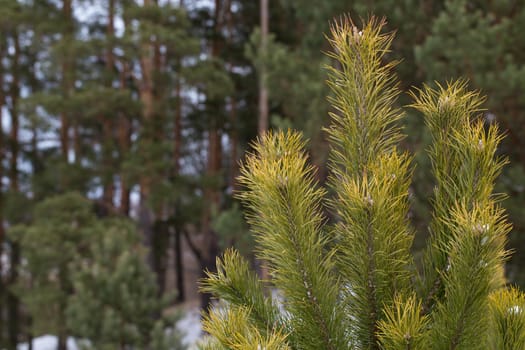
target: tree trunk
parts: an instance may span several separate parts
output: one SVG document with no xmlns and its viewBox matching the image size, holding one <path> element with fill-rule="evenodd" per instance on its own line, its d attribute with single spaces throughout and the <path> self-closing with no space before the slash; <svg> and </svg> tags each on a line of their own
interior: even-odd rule
<svg viewBox="0 0 525 350">
<path fill-rule="evenodd" d="M 130 122 L 125 114 L 119 117 L 119 143 L 121 155 L 121 163 L 126 155 L 129 151 L 130 147 L 131 127 Z M 125 216 L 129 216 L 130 210 L 130 189 L 125 175 L 121 169 L 120 178 L 120 206 L 119 211 L 121 215 Z"/>
<path fill-rule="evenodd" d="M 0 164 L 3 164 L 6 157 L 3 125 L 4 115 L 5 97 L 3 88 L 4 84 L 4 78 L 3 65 L 0 65 Z M 5 326 L 4 322 L 5 318 L 4 311 L 4 305 L 6 301 L 5 297 L 6 297 L 3 275 L 0 274 L 0 344 L 4 344 L 4 339 Z M 0 182 L 0 258 L 3 255 L 3 246 L 5 239 L 4 216 L 4 190 L 2 182 Z M 0 40 L 0 57 L 4 58 L 4 40 Z M 4 167 L 0 165 L 0 178 L 3 178 L 4 174 Z M 3 264 L 2 266 L 3 259 L 0 259 L 0 271 L 3 271 Z"/>
<path fill-rule="evenodd" d="M 68 163 L 69 155 L 69 117 L 67 111 L 62 111 L 60 114 L 61 123 L 60 136 L 61 151 L 64 162 Z M 62 68 L 62 90 L 63 96 L 67 99 L 71 91 L 72 81 L 72 59 L 68 53 L 63 57 Z M 62 40 L 66 42 L 66 45 L 69 45 L 72 38 L 74 27 L 73 29 L 72 14 L 72 0 L 63 0 L 62 14 L 64 20 L 67 24 L 64 31 Z"/>
<path fill-rule="evenodd" d="M 202 258 L 200 261 L 200 278 L 202 279 L 206 278 L 206 271 L 216 272 L 216 258 L 219 253 L 217 238 L 210 230 L 208 243 L 206 245 L 207 250 L 202 254 Z M 200 292 L 201 300 L 201 309 L 207 312 L 211 306 L 212 294 L 208 293 L 204 293 Z"/>
<path fill-rule="evenodd" d="M 156 156 L 156 152 L 152 152 L 155 143 L 161 140 L 156 140 L 162 133 L 162 123 L 157 119 L 159 116 L 155 109 L 158 107 L 159 96 L 155 88 L 155 76 L 160 70 L 160 51 L 158 39 L 154 37 L 149 37 L 148 40 L 142 42 L 142 55 L 140 59 L 140 65 L 142 76 L 139 89 L 139 93 L 142 104 L 142 115 L 144 123 L 142 127 L 142 157 L 146 163 L 151 162 L 154 164 L 157 160 L 151 158 Z M 165 261 L 166 247 L 156 243 L 164 241 L 165 237 L 160 237 L 161 232 L 154 230 L 154 226 L 160 219 L 161 221 L 164 203 L 155 203 L 155 207 L 152 207 L 151 198 L 151 189 L 158 175 L 151 172 L 147 172 L 142 175 L 140 181 L 140 226 L 144 234 L 144 238 L 147 246 L 150 247 L 149 260 L 150 265 L 157 275 L 157 280 L 159 283 L 159 293 L 162 295 L 164 286 L 162 282 L 164 278 L 163 274 L 166 266 Z M 155 0 L 144 0 L 144 7 L 153 6 L 158 6 Z"/>
<path fill-rule="evenodd" d="M 57 317 L 57 327 L 58 325 L 57 333 L 58 343 L 57 350 L 67 350 L 67 345 L 68 329 L 67 325 L 66 320 L 67 298 L 62 298 L 59 302 Z M 58 281 L 59 287 L 61 291 L 67 291 L 68 295 L 72 293 L 71 288 L 71 284 L 67 276 L 67 263 L 66 265 L 58 267 Z"/>
<path fill-rule="evenodd" d="M 154 113 L 153 78 L 153 46 L 149 39 L 145 39 L 141 44 L 141 53 L 140 64 L 142 76 L 139 88 L 140 99 L 142 104 L 142 115 L 144 122 L 141 135 L 143 148 L 141 152 L 150 152 L 150 148 L 152 143 L 152 134 L 151 125 L 153 122 Z M 140 223 L 144 233 L 147 245 L 151 248 L 152 239 L 151 235 L 152 233 L 153 215 L 152 211 L 148 208 L 148 201 L 150 196 L 151 180 L 149 174 L 143 175 L 140 181 L 141 196 L 140 201 Z M 144 0 L 144 7 L 153 6 L 153 0 Z"/>
<path fill-rule="evenodd" d="M 119 211 L 121 215 L 129 216 L 130 210 L 130 190 L 126 176 L 122 168 L 122 164 L 130 149 L 131 141 L 130 143 L 131 135 L 131 123 L 128 117 L 124 114 L 120 114 L 119 117 L 118 139 L 120 151 L 120 206 Z M 120 75 L 120 89 L 124 90 L 128 88 L 127 83 L 127 79 L 130 74 L 128 65 L 124 63 L 124 66 Z"/>
<path fill-rule="evenodd" d="M 239 141 L 238 137 L 237 120 L 237 104 L 235 99 L 236 98 L 232 96 L 230 104 L 230 120 L 232 127 L 230 133 L 230 155 L 231 159 L 230 166 L 230 175 L 229 186 L 233 192 L 231 193 L 236 193 L 238 189 L 237 178 L 239 172 L 238 153 Z"/>
<path fill-rule="evenodd" d="M 179 176 L 180 168 L 180 162 L 182 142 L 181 137 L 182 125 L 181 127 L 182 117 L 182 108 L 181 85 L 181 78 L 177 76 L 175 84 L 175 89 L 176 109 L 174 115 L 173 138 L 173 174 L 176 181 L 176 177 Z M 180 62 L 178 62 L 178 74 L 180 74 L 181 68 Z"/>
<path fill-rule="evenodd" d="M 18 298 L 13 292 L 8 290 L 7 293 L 8 319 L 8 349 L 12 350 L 16 350 L 18 342 L 19 328 L 20 321 L 19 320 L 19 307 L 20 303 Z M 11 243 L 11 251 L 10 264 L 11 264 L 9 280 L 8 284 L 12 287 L 17 280 L 18 278 L 18 271 L 17 271 L 20 260 L 20 251 L 18 245 L 19 244 Z"/>
<path fill-rule="evenodd" d="M 238 188 L 236 179 L 239 171 L 238 156 L 239 139 L 238 135 L 237 118 L 237 103 L 236 96 L 232 94 L 230 101 L 230 123 L 231 127 L 230 132 L 230 166 L 229 187 L 234 194 Z M 234 40 L 233 36 L 234 30 L 234 26 L 232 8 L 232 1 L 228 0 L 228 17 L 227 21 L 229 37 L 229 44 L 233 44 Z M 233 62 L 229 68 L 231 73 L 233 69 Z"/>
<path fill-rule="evenodd" d="M 108 115 L 101 116 L 103 134 L 102 139 L 103 172 L 102 176 L 103 182 L 103 191 L 102 198 L 103 204 L 108 212 L 114 212 L 114 206 L 113 202 L 115 189 L 113 175 L 114 174 L 113 167 L 114 162 L 112 154 L 114 146 L 113 145 L 113 132 L 114 126 L 112 122 L 112 117 Z M 115 4 L 115 0 L 108 0 L 108 22 L 106 30 L 106 35 L 107 45 L 106 43 L 105 71 L 104 84 L 106 88 L 112 88 L 113 84 L 113 75 L 114 63 L 115 61 L 113 52 L 114 26 Z"/>
<path fill-rule="evenodd" d="M 216 269 L 215 264 L 215 260 L 218 253 L 218 244 L 216 235 L 211 226 L 212 212 L 219 210 L 220 204 L 220 192 L 216 185 L 204 189 L 204 206 L 201 221 L 201 230 L 203 237 L 201 268 L 201 275 L 206 270 L 213 271 Z M 210 178 L 216 178 L 220 176 L 222 151 L 221 134 L 218 117 L 216 117 L 210 123 L 210 127 L 208 132 L 207 167 L 207 176 Z M 221 10 L 223 5 L 221 0 L 215 0 L 215 38 L 212 44 L 212 57 L 219 57 L 221 49 L 219 40 L 222 27 L 222 22 L 220 16 Z M 201 306 L 203 310 L 207 310 L 212 296 L 207 293 L 201 293 Z M 222 101 L 211 101 L 208 103 L 214 103 L 213 110 L 220 110 L 222 107 Z"/>
<path fill-rule="evenodd" d="M 174 237 L 173 244 L 174 264 L 174 268 L 176 276 L 177 300 L 178 303 L 184 302 L 185 298 L 184 270 L 183 258 L 182 254 L 181 235 L 181 231 L 178 224 L 174 224 L 173 237 Z"/>
<path fill-rule="evenodd" d="M 260 0 L 260 15 L 261 37 L 261 52 L 264 57 L 259 73 L 259 110 L 258 131 L 260 135 L 267 131 L 269 126 L 269 121 L 268 92 L 266 78 L 266 70 L 264 62 L 266 58 L 269 26 L 268 0 Z"/>
<path fill-rule="evenodd" d="M 181 72 L 181 62 L 180 59 L 177 63 L 177 72 L 178 76 L 176 77 L 175 86 L 176 109 L 174 114 L 173 137 L 173 181 L 179 181 L 180 169 L 180 163 L 182 143 L 182 102 L 181 89 L 182 91 L 182 80 L 180 76 Z M 174 268 L 177 292 L 177 302 L 182 303 L 185 299 L 184 270 L 181 241 L 181 224 L 179 216 L 180 214 L 179 201 L 177 198 L 174 206 L 173 245 Z M 179 6 L 182 8 L 184 4 L 183 0 L 180 0 Z"/>
<path fill-rule="evenodd" d="M 131 145 L 132 124 L 130 118 L 124 114 L 120 114 L 118 120 L 118 139 L 120 155 L 120 202 L 119 213 L 124 216 L 129 216 L 130 212 L 130 186 L 122 165 L 129 152 Z M 120 81 L 119 86 L 122 91 L 130 88 L 128 85 L 128 81 L 132 75 L 130 66 L 127 62 L 123 61 L 119 79 Z M 124 31 L 128 30 L 129 26 L 129 17 L 124 13 L 123 17 L 124 23 Z"/>
<path fill-rule="evenodd" d="M 15 29 L 13 38 L 14 44 L 13 69 L 13 81 L 10 89 L 11 105 L 9 109 L 11 120 L 11 126 L 10 139 L 11 153 L 9 171 L 10 192 L 18 192 L 19 188 L 18 179 L 19 135 L 19 126 L 18 103 L 20 92 L 20 76 L 19 67 L 20 45 L 18 35 Z M 16 350 L 18 340 L 20 319 L 19 316 L 20 302 L 18 298 L 12 291 L 8 291 L 7 303 L 8 309 L 9 346 Z M 18 268 L 20 261 L 20 249 L 17 243 L 11 241 L 10 271 L 9 284 L 12 287 L 16 282 L 18 278 Z"/>
<path fill-rule="evenodd" d="M 259 76 L 259 105 L 258 134 L 261 136 L 269 129 L 269 115 L 268 96 L 266 67 L 264 62 L 267 58 L 267 47 L 269 27 L 269 0 L 260 0 L 260 16 L 261 38 L 261 52 L 263 56 L 263 62 L 260 67 Z M 260 272 L 262 280 L 268 280 L 269 276 L 268 267 L 266 261 L 260 261 Z"/>
<path fill-rule="evenodd" d="M 155 208 L 154 215 L 156 222 L 160 223 L 159 228 L 153 231 L 154 241 L 161 243 L 154 245 L 153 253 L 155 256 L 155 260 L 154 270 L 157 276 L 159 291 L 159 295 L 163 295 L 165 290 L 166 275 L 168 268 L 168 249 L 170 236 L 168 228 L 166 224 L 167 204 L 166 197 L 163 197 Z M 152 42 L 153 51 L 153 59 L 152 86 L 154 90 L 153 101 L 155 108 L 162 105 L 163 99 L 166 95 L 167 88 L 160 83 L 156 77 L 164 72 L 164 62 L 161 51 L 161 43 L 159 37 L 157 35 Z M 168 121 L 165 117 L 165 113 L 156 111 L 154 114 L 152 122 L 152 132 L 153 144 L 163 144 L 165 140 L 164 124 Z M 155 184 L 162 181 L 162 176 L 168 177 L 170 174 L 169 166 L 164 174 L 158 173 L 152 175 L 152 183 Z M 154 0 L 155 6 L 158 6 L 158 0 Z M 157 157 L 157 151 L 153 152 Z"/>
</svg>

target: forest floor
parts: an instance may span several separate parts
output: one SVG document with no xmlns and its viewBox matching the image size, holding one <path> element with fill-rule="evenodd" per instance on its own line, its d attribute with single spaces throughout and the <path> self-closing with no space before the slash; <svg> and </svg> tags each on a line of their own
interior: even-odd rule
<svg viewBox="0 0 525 350">
<path fill-rule="evenodd" d="M 202 335 L 200 319 L 200 309 L 198 300 L 195 300 L 184 303 L 176 308 L 176 311 L 182 312 L 182 317 L 177 323 L 177 329 L 181 332 L 183 345 L 184 344 L 188 346 L 188 350 L 192 350 L 196 349 L 196 344 Z M 56 350 L 57 346 L 57 338 L 53 335 L 43 335 L 33 339 L 33 350 Z M 78 350 L 80 349 L 74 338 L 69 338 L 67 345 L 69 350 Z M 22 344 L 18 345 L 18 350 L 26 350 L 30 348 L 26 342 Z"/>
</svg>

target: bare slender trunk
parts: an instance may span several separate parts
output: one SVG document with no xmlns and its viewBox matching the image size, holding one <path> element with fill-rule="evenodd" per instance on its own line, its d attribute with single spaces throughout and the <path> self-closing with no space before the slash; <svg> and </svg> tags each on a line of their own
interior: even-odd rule
<svg viewBox="0 0 525 350">
<path fill-rule="evenodd" d="M 141 76 L 142 77 L 139 88 L 139 93 L 142 104 L 142 113 L 143 121 L 141 138 L 142 152 L 142 157 L 146 162 L 145 167 L 149 161 L 155 162 L 155 159 L 151 159 L 152 151 L 156 141 L 159 141 L 159 121 L 154 119 L 159 116 L 155 109 L 158 105 L 158 96 L 155 90 L 155 75 L 158 71 L 160 66 L 160 50 L 158 45 L 157 38 L 149 36 L 143 39 L 141 46 L 141 56 L 140 60 Z M 160 231 L 155 229 L 157 221 L 161 219 L 162 209 L 162 204 L 153 208 L 151 201 L 151 197 L 153 186 L 157 175 L 150 172 L 143 174 L 139 182 L 141 196 L 139 210 L 139 225 L 144 236 L 145 243 L 149 248 L 148 262 L 156 274 L 159 290 L 159 294 L 163 292 L 163 262 L 164 247 L 155 244 L 164 237 L 160 237 Z M 152 0 L 144 0 L 144 7 L 157 6 L 156 1 Z"/>
<path fill-rule="evenodd" d="M 103 131 L 102 140 L 103 172 L 102 176 L 103 180 L 103 188 L 102 201 L 104 206 L 107 211 L 112 212 L 114 211 L 114 204 L 113 202 L 115 190 L 113 175 L 113 163 L 114 163 L 112 155 L 113 147 L 113 132 L 114 126 L 112 120 L 112 116 L 108 115 L 104 115 L 100 117 Z M 108 22 L 106 30 L 106 37 L 107 41 L 105 59 L 105 70 L 104 85 L 108 88 L 112 88 L 113 82 L 114 57 L 113 50 L 114 26 L 115 4 L 115 0 L 108 0 Z"/>
<path fill-rule="evenodd" d="M 269 128 L 269 109 L 268 100 L 267 75 L 265 64 L 263 63 L 260 68 L 259 75 L 259 109 L 258 132 L 259 135 L 263 135 Z M 266 60 L 269 26 L 269 0 L 260 0 L 260 16 L 261 38 L 261 52 L 264 57 L 263 62 L 265 58 Z M 269 276 L 268 267 L 266 262 L 262 261 L 260 265 L 260 272 L 262 280 L 268 280 Z"/>
<path fill-rule="evenodd" d="M 232 127 L 230 134 L 231 143 L 230 141 L 231 152 L 230 155 L 231 159 L 230 170 L 230 185 L 232 192 L 236 193 L 238 189 L 237 176 L 239 171 L 238 154 L 238 146 L 239 141 L 238 137 L 237 120 L 237 100 L 233 96 L 230 103 L 230 119 Z"/>
<path fill-rule="evenodd" d="M 173 180 L 177 181 L 180 174 L 180 164 L 182 141 L 181 137 L 182 135 L 182 95 L 181 76 L 176 76 L 175 87 L 176 109 L 174 114 L 173 137 Z M 176 287 L 178 292 L 177 297 L 177 302 L 182 302 L 185 300 L 184 269 L 182 254 L 180 220 L 178 217 L 179 213 L 179 205 L 177 199 L 174 209 L 174 218 L 175 222 L 173 226 L 173 245 L 174 267 L 176 282 Z M 177 62 L 177 74 L 180 75 L 181 69 L 181 61 Z M 180 0 L 180 7 L 184 6 L 183 0 Z"/>
<path fill-rule="evenodd" d="M 58 330 L 57 335 L 58 341 L 57 350 L 67 350 L 67 342 L 68 330 L 66 324 L 66 315 L 67 299 L 63 297 L 59 302 L 59 308 L 57 316 L 58 322 Z M 68 284 L 64 266 L 61 267 L 59 267 L 59 272 L 58 274 L 60 290 L 68 290 Z"/>
<path fill-rule="evenodd" d="M 145 39 L 141 44 L 141 52 L 140 65 L 142 77 L 139 88 L 140 99 L 142 104 L 142 115 L 144 122 L 141 135 L 143 148 L 142 152 L 150 152 L 152 132 L 151 127 L 153 120 L 154 114 L 153 73 L 154 47 L 149 39 Z M 149 174 L 142 176 L 140 180 L 140 191 L 139 224 L 143 232 L 146 245 L 151 248 L 153 241 L 153 233 L 152 226 L 154 221 L 153 212 L 149 207 L 148 199 L 149 201 L 152 182 Z M 144 0 L 144 7 L 153 6 L 153 0 Z M 150 255 L 150 262 L 153 266 L 151 256 Z"/>
<path fill-rule="evenodd" d="M 204 201 L 205 205 L 201 220 L 201 231 L 204 237 L 201 257 L 201 274 L 203 275 L 205 270 L 215 271 L 215 259 L 218 253 L 218 244 L 216 235 L 211 226 L 212 212 L 218 210 L 220 205 L 220 193 L 218 188 L 214 187 L 207 187 L 204 192 Z M 207 164 L 207 176 L 211 178 L 219 176 L 221 168 L 222 158 L 221 160 L 222 153 L 221 134 L 217 118 L 213 118 L 208 133 L 208 146 L 207 153 L 208 157 Z M 219 39 L 222 27 L 222 21 L 220 15 L 223 4 L 221 0 L 215 0 L 215 38 L 212 43 L 212 57 L 219 57 L 221 50 Z M 207 310 L 211 300 L 211 296 L 207 293 L 201 293 L 201 306 L 203 310 Z M 217 109 L 222 107 L 222 101 L 210 101 L 217 104 L 213 107 Z"/>
<path fill-rule="evenodd" d="M 236 99 L 235 94 L 231 96 L 230 103 L 230 122 L 231 126 L 230 135 L 230 167 L 229 186 L 233 192 L 237 192 L 237 183 L 236 179 L 238 174 L 239 168 L 238 159 L 238 145 L 239 141 L 238 137 L 237 116 L 237 103 Z M 233 36 L 234 30 L 234 26 L 232 8 L 232 1 L 228 0 L 228 16 L 227 21 L 229 37 L 229 43 L 232 44 L 234 40 Z M 231 72 L 233 69 L 233 64 L 231 64 L 229 68 Z"/>
<path fill-rule="evenodd" d="M 74 59 L 68 51 L 63 58 L 62 67 L 62 95 L 67 99 L 71 94 L 73 86 L 73 68 Z M 62 34 L 62 39 L 66 47 L 70 47 L 73 39 L 74 26 L 72 12 L 72 0 L 63 0 L 62 5 L 62 15 L 66 25 Z M 69 138 L 70 122 L 69 118 L 71 117 L 67 111 L 61 112 L 61 126 L 60 135 L 62 156 L 65 163 L 69 162 Z M 57 315 L 59 331 L 57 335 L 58 341 L 58 345 L 57 350 L 67 350 L 66 339 L 67 341 L 67 328 L 65 322 L 65 309 L 61 306 Z M 79 148 L 78 130 L 78 126 L 74 124 L 74 148 Z M 75 160 L 80 156 L 75 152 Z M 62 185 L 65 187 L 65 183 Z"/>
<path fill-rule="evenodd" d="M 155 244 L 153 253 L 155 257 L 154 261 L 156 262 L 154 269 L 156 273 L 159 290 L 159 294 L 163 296 L 165 289 L 166 273 L 168 269 L 168 251 L 167 249 L 170 236 L 168 228 L 166 224 L 167 204 L 167 200 L 164 197 L 155 209 L 155 226 L 162 229 L 155 229 L 153 233 L 155 241 L 161 244 Z M 166 87 L 161 85 L 155 77 L 165 72 L 164 68 L 166 60 L 163 60 L 163 56 L 161 52 L 161 42 L 159 37 L 155 37 L 152 44 L 153 48 L 153 84 L 154 88 L 153 101 L 156 108 L 162 104 L 162 100 L 166 95 Z M 156 111 L 152 125 L 152 136 L 154 144 L 160 144 L 165 142 L 165 134 L 163 126 L 166 121 L 165 113 Z M 169 168 L 165 174 L 154 174 L 153 183 L 158 183 L 162 176 L 169 176 Z M 154 0 L 155 6 L 158 6 L 158 0 Z"/>
<path fill-rule="evenodd" d="M 61 151 L 64 162 L 68 162 L 69 144 L 69 119 L 70 117 L 66 111 L 62 111 L 60 114 L 61 125 L 60 134 Z M 62 68 L 62 90 L 64 98 L 68 98 L 71 89 L 72 79 L 71 71 L 72 67 L 71 57 L 68 54 L 63 57 Z M 73 27 L 72 20 L 72 5 L 71 0 L 63 0 L 62 14 L 64 19 L 68 25 L 66 27 L 64 31 L 62 40 L 66 41 L 66 45 L 70 45 L 72 38 Z"/>
<path fill-rule="evenodd" d="M 174 240 L 173 245 L 174 261 L 174 266 L 176 277 L 177 298 L 177 302 L 184 302 L 185 298 L 184 270 L 184 267 L 182 253 L 181 231 L 178 224 L 175 224 L 173 232 Z"/>
<path fill-rule="evenodd" d="M 19 61 L 20 51 L 20 47 L 18 33 L 15 31 L 13 39 L 14 39 L 13 76 L 13 80 L 10 91 L 11 101 L 11 105 L 9 110 L 11 118 L 10 144 L 11 152 L 9 171 L 10 190 L 17 193 L 19 189 L 18 177 L 19 137 L 19 126 L 18 103 L 20 91 Z M 8 319 L 9 344 L 14 350 L 18 344 L 19 327 L 20 322 L 19 318 L 20 304 L 18 297 L 13 292 L 8 291 L 7 303 L 8 307 Z M 10 270 L 9 281 L 9 285 L 13 286 L 16 282 L 18 278 L 18 268 L 20 261 L 20 249 L 18 243 L 11 242 Z"/>
<path fill-rule="evenodd" d="M 181 137 L 182 108 L 181 87 L 181 83 L 180 78 L 177 77 L 175 85 L 176 103 L 176 109 L 174 115 L 174 123 L 173 136 L 174 140 L 173 157 L 173 173 L 176 178 L 179 175 L 180 169 L 180 162 L 182 142 Z M 180 62 L 179 64 L 179 73 L 180 71 Z"/>
<path fill-rule="evenodd" d="M 3 66 L 0 64 L 0 164 L 3 164 L 6 157 L 3 124 L 5 99 L 3 87 L 4 83 L 4 77 Z M 4 334 L 5 326 L 4 321 L 5 317 L 4 313 L 5 293 L 5 289 L 3 277 L 4 276 L 0 275 L 0 343 L 4 343 Z M 3 254 L 3 246 L 5 239 L 4 216 L 4 190 L 3 185 L 0 181 L 0 258 Z M 4 57 L 4 41 L 0 40 L 0 57 Z M 0 166 L 0 178 L 4 177 L 3 168 Z M 3 259 L 0 259 L 0 271 L 4 270 L 2 265 Z"/>
<path fill-rule="evenodd" d="M 269 125 L 269 121 L 268 92 L 266 78 L 266 67 L 262 63 L 259 73 L 259 111 L 258 130 L 259 134 L 262 134 L 268 130 Z M 260 16 L 261 38 L 261 52 L 266 58 L 267 45 L 268 39 L 269 23 L 268 4 L 269 0 L 260 0 Z"/>
<path fill-rule="evenodd" d="M 128 182 L 122 168 L 122 164 L 130 149 L 131 141 L 130 143 L 131 135 L 131 122 L 127 116 L 120 113 L 118 122 L 119 126 L 118 131 L 118 140 L 120 151 L 120 160 L 121 164 L 120 175 L 120 206 L 119 211 L 121 215 L 129 216 L 130 210 L 130 190 Z M 127 83 L 127 79 L 130 74 L 128 65 L 125 63 L 120 74 L 120 89 L 124 90 L 128 88 Z"/>
<path fill-rule="evenodd" d="M 131 129 L 130 120 L 124 115 L 119 116 L 119 125 L 120 123 L 118 139 L 119 137 L 119 144 L 121 152 L 121 160 L 129 151 L 130 145 Z M 128 183 L 126 179 L 126 175 L 121 171 L 120 178 L 120 214 L 125 216 L 129 216 L 130 210 L 130 189 Z"/>
<path fill-rule="evenodd" d="M 129 216 L 130 212 L 130 186 L 122 168 L 122 164 L 130 149 L 131 143 L 131 139 L 132 127 L 130 117 L 120 113 L 118 121 L 118 140 L 120 151 L 120 206 L 119 211 L 121 215 Z M 122 70 L 120 73 L 119 82 L 120 89 L 125 90 L 129 88 L 127 82 L 132 73 L 128 63 L 124 61 L 122 63 Z M 128 16 L 124 15 L 124 31 L 128 30 L 129 26 L 129 20 Z"/>
</svg>

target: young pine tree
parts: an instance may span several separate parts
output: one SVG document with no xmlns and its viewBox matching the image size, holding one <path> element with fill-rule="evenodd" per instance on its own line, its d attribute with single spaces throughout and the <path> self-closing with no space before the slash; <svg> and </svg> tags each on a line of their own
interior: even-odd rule
<svg viewBox="0 0 525 350">
<path fill-rule="evenodd" d="M 273 282 L 283 297 L 281 305 L 265 294 L 263 284 L 236 251 L 229 251 L 217 262 L 218 270 L 203 281 L 202 288 L 227 302 L 207 315 L 203 326 L 212 336 L 203 349 L 464 349 L 525 349 L 525 296 L 517 290 L 504 288 L 503 266 L 507 253 L 503 247 L 510 227 L 499 204 L 502 196 L 493 193 L 494 182 L 506 160 L 494 155 L 501 138 L 496 124 L 487 125 L 476 115 L 483 100 L 478 93 L 466 91 L 466 83 L 459 81 L 434 88 L 426 87 L 414 94 L 414 107 L 423 113 L 433 138 L 429 154 L 435 179 L 431 233 L 421 269 L 417 269 L 410 251 L 414 234 L 409 222 L 409 190 L 412 167 L 410 155 L 400 150 L 398 146 L 403 137 L 398 126 L 404 112 L 394 106 L 399 92 L 392 70 L 396 63 L 384 63 L 394 35 L 381 33 L 385 22 L 372 19 L 360 30 L 346 17 L 333 25 L 329 41 L 333 48 L 329 56 L 337 62 L 336 68 L 328 67 L 333 109 L 331 126 L 327 130 L 332 147 L 329 166 L 331 171 L 329 186 L 335 195 L 331 196 L 315 182 L 313 167 L 309 165 L 300 134 L 292 131 L 265 134 L 255 144 L 243 167 L 240 180 L 247 189 L 239 195 L 250 210 L 247 216 L 259 245 L 258 256 L 267 261 Z M 324 215 L 325 203 L 331 210 L 336 222 L 332 225 Z"/>
<path fill-rule="evenodd" d="M 66 339 L 71 336 L 79 338 L 78 345 L 83 349 L 131 349 L 172 350 L 184 348 L 180 342 L 180 335 L 174 327 L 175 319 L 161 314 L 173 298 L 168 296 L 164 298 L 160 297 L 153 272 L 146 263 L 146 250 L 136 229 L 130 221 L 111 219 L 97 219 L 93 210 L 93 203 L 78 193 L 72 192 L 47 198 L 36 205 L 31 224 L 15 226 L 8 231 L 10 239 L 14 240 L 21 246 L 23 264 L 19 267 L 20 278 L 13 290 L 20 299 L 32 321 L 30 330 L 33 335 L 56 334 L 58 338 L 58 350 L 67 350 Z"/>
<path fill-rule="evenodd" d="M 141 242 L 141 238 L 133 223 L 124 220 L 108 219 L 104 223 L 104 234 L 89 243 L 90 258 L 79 261 L 73 266 L 72 283 L 75 293 L 69 298 L 66 312 L 68 324 L 78 338 L 89 340 L 80 342 L 83 349 L 96 349 L 100 350 L 123 349 L 177 350 L 184 348 L 180 342 L 180 333 L 173 327 L 176 319 L 162 316 L 162 312 L 172 300 L 172 295 L 161 299 L 155 280 L 155 275 L 146 263 L 146 249 Z"/>
<path fill-rule="evenodd" d="M 23 263 L 19 267 L 19 279 L 13 290 L 20 299 L 32 319 L 31 330 L 32 334 L 56 334 L 58 339 L 58 350 L 65 350 L 67 337 L 73 333 L 66 320 L 66 311 L 68 304 L 68 299 L 73 292 L 71 262 L 84 259 L 88 255 L 87 248 L 91 240 L 96 239 L 101 235 L 100 228 L 96 223 L 96 218 L 91 209 L 91 203 L 79 194 L 74 192 L 52 197 L 37 204 L 32 214 L 32 224 L 14 226 L 8 232 L 9 237 L 20 245 Z"/>
</svg>

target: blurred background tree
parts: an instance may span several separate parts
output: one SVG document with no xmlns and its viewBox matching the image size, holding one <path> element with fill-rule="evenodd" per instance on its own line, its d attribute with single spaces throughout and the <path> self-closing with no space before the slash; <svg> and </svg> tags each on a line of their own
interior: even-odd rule
<svg viewBox="0 0 525 350">
<path fill-rule="evenodd" d="M 174 294 L 159 298 L 155 276 L 145 262 L 145 248 L 141 245 L 139 233 L 131 222 L 118 219 L 106 219 L 104 223 L 104 233 L 99 239 L 90 241 L 89 251 L 92 255 L 87 259 L 74 259 L 72 265 L 72 282 L 74 293 L 69 300 L 66 312 L 68 325 L 72 334 L 82 339 L 88 339 L 84 345 L 87 349 L 112 349 L 128 347 L 141 348 L 150 348 L 156 350 L 182 349 L 180 335 L 174 326 L 177 317 L 162 316 L 162 312 L 174 298 Z"/>
<path fill-rule="evenodd" d="M 68 300 L 74 292 L 72 279 L 73 272 L 69 265 L 77 261 L 83 261 L 89 253 L 88 249 L 89 243 L 99 241 L 103 232 L 100 225 L 91 211 L 90 202 L 74 192 L 57 197 L 50 197 L 37 204 L 34 211 L 33 219 L 30 224 L 16 226 L 10 229 L 8 237 L 18 244 L 23 254 L 24 261 L 19 267 L 19 276 L 11 291 L 17 295 L 27 309 L 30 318 L 28 334 L 34 334 L 50 333 L 58 336 L 58 346 L 60 350 L 66 349 L 67 336 L 71 334 L 71 330 L 66 321 L 66 310 L 68 306 Z"/>
<path fill-rule="evenodd" d="M 349 12 L 357 23 L 371 14 L 388 17 L 388 30 L 398 30 L 388 59 L 404 59 L 396 68 L 402 90 L 467 74 L 471 87 L 491 97 L 485 104 L 487 125 L 496 119 L 508 135 L 499 151 L 510 156 L 511 163 L 500 177 L 498 187 L 511 195 L 504 203 L 514 225 L 509 246 L 516 249 L 506 273 L 510 282 L 525 285 L 523 244 L 525 189 L 524 37 L 525 5 L 521 1 L 429 0 L 326 1 L 286 0 L 263 1 L 241 0 L 36 0 L 30 1 L 0 0 L 0 188 L 0 344 L 9 349 L 26 340 L 33 326 L 43 314 L 28 305 L 29 301 L 18 291 L 32 253 L 18 238 L 41 226 L 35 207 L 55 195 L 77 191 L 88 203 L 94 230 L 119 235 L 114 231 L 96 225 L 105 218 L 129 218 L 137 224 L 140 244 L 146 249 L 144 259 L 153 275 L 159 297 L 177 291 L 177 302 L 196 298 L 193 273 L 214 268 L 215 256 L 228 245 L 235 245 L 251 256 L 251 241 L 238 204 L 233 198 L 239 161 L 260 129 L 259 121 L 264 114 L 271 129 L 294 127 L 303 130 L 311 142 L 310 154 L 321 183 L 326 179 L 327 141 L 322 128 L 328 122 L 324 65 L 330 63 L 322 53 L 328 49 L 324 34 L 331 19 Z M 417 166 L 411 190 L 411 209 L 418 231 L 413 249 L 418 252 L 426 238 L 430 214 L 427 200 L 432 192 L 429 161 L 422 151 L 429 145 L 429 135 L 423 131 L 423 118 L 414 110 L 406 118 L 407 137 L 403 146 L 416 153 Z M 201 306 L 209 304 L 209 295 L 202 295 Z M 114 239 L 134 241 L 131 234 Z M 407 104 L 406 93 L 399 101 Z"/>
</svg>

